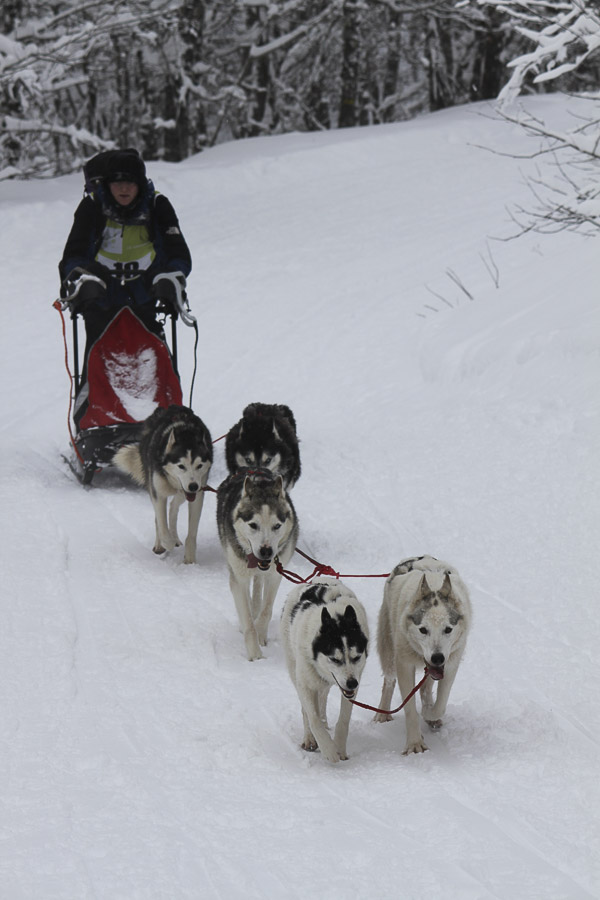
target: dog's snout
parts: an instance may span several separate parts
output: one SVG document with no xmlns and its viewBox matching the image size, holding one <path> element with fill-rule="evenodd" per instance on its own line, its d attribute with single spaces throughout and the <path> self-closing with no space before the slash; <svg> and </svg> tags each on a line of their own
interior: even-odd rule
<svg viewBox="0 0 600 900">
<path fill-rule="evenodd" d="M 267 545 L 261 547 L 259 552 L 262 559 L 269 559 L 273 556 L 273 552 L 271 547 Z"/>
<path fill-rule="evenodd" d="M 198 491 L 199 487 L 199 485 L 195 482 L 193 482 L 189 484 L 188 489 L 189 492 L 194 493 Z"/>
<path fill-rule="evenodd" d="M 347 689 L 351 691 L 356 690 L 359 684 L 356 678 L 352 677 L 347 680 L 346 685 Z"/>
<path fill-rule="evenodd" d="M 445 661 L 445 657 L 443 653 L 438 653 L 433 654 L 431 658 L 431 662 L 434 666 L 439 667 L 444 665 Z"/>
</svg>

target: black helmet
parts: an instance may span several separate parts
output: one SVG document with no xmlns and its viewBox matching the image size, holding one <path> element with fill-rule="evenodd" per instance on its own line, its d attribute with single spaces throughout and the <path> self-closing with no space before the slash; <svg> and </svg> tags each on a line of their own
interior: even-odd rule
<svg viewBox="0 0 600 900">
<path fill-rule="evenodd" d="M 138 151 L 134 149 L 125 149 L 111 152 L 107 161 L 106 172 L 106 180 L 108 184 L 125 180 L 136 184 L 142 190 L 147 184 L 145 165 Z"/>
</svg>

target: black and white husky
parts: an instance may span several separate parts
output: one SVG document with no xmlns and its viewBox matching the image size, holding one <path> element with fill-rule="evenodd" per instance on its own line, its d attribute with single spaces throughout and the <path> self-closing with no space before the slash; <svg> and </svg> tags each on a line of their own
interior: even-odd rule
<svg viewBox="0 0 600 900">
<path fill-rule="evenodd" d="M 328 761 L 334 763 L 347 758 L 346 747 L 352 708 L 350 700 L 355 697 L 367 656 L 369 635 L 366 614 L 363 607 L 351 590 L 335 579 L 320 578 L 308 585 L 296 587 L 287 597 L 282 614 L 281 633 L 288 669 L 301 703 L 304 725 L 303 749 L 311 751 L 318 748 Z M 327 698 L 330 690 L 336 684 L 341 691 L 340 712 L 333 738 L 329 734 L 326 718 Z"/>
<path fill-rule="evenodd" d="M 114 464 L 148 490 L 155 511 L 156 539 L 153 549 L 158 555 L 181 544 L 177 531 L 178 510 L 184 501 L 188 502 L 188 530 L 184 551 L 184 563 L 195 563 L 197 534 L 204 498 L 204 490 L 213 460 L 213 447 L 210 434 L 202 420 L 186 407 L 172 405 L 167 408 L 158 408 L 144 421 L 139 444 L 123 445 L 113 457 Z M 170 496 L 172 500 L 167 516 L 167 501 Z"/>
<path fill-rule="evenodd" d="M 404 559 L 396 566 L 385 583 L 383 601 L 378 620 L 378 649 L 384 676 L 380 707 L 389 711 L 396 679 L 404 700 L 414 687 L 416 668 L 427 666 L 430 676 L 421 689 L 422 713 L 430 728 L 436 730 L 441 727 L 449 696 L 465 646 L 471 621 L 471 607 L 467 588 L 453 567 L 430 556 Z M 403 755 L 422 752 L 428 749 L 421 732 L 415 697 L 404 706 L 406 723 L 406 743 Z M 391 720 L 391 715 L 377 713 L 374 720 L 381 722 Z M 432 701 L 432 679 L 437 681 L 436 700 Z"/>
<path fill-rule="evenodd" d="M 282 478 L 266 469 L 243 469 L 229 477 L 219 486 L 217 494 L 217 521 L 219 536 L 229 569 L 230 583 L 249 660 L 257 660 L 263 657 L 260 647 L 266 645 L 268 628 L 277 591 L 282 577 L 277 570 L 278 561 L 285 567 L 294 552 L 298 537 L 298 522 L 294 508 L 284 488 Z"/>
<path fill-rule="evenodd" d="M 233 473 L 245 467 L 255 468 L 264 467 L 281 476 L 286 490 L 291 489 L 299 478 L 301 469 L 295 418 L 289 406 L 278 404 L 251 403 L 243 411 L 242 418 L 231 428 L 226 437 L 225 454 L 229 472 Z"/>
</svg>

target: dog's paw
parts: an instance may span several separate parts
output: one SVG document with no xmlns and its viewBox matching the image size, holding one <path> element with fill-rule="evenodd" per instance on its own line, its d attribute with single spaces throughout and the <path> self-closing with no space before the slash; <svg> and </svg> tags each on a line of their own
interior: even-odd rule
<svg viewBox="0 0 600 900">
<path fill-rule="evenodd" d="M 166 552 L 164 547 L 159 544 L 153 547 L 153 553 L 160 555 Z"/>
<path fill-rule="evenodd" d="M 377 714 L 373 717 L 373 721 L 379 723 L 384 723 L 393 720 L 393 715 L 386 713 L 375 713 Z"/>
<path fill-rule="evenodd" d="M 246 641 L 245 639 L 247 653 L 247 657 L 249 661 L 256 661 L 264 658 L 257 641 L 254 635 L 250 636 L 246 636 Z"/>
<path fill-rule="evenodd" d="M 332 748 L 321 748 L 321 752 L 323 757 L 330 763 L 335 764 L 339 762 L 342 758 L 334 747 Z"/>
<path fill-rule="evenodd" d="M 257 635 L 260 646 L 267 646 L 268 641 L 267 638 L 267 634 L 266 629 L 263 633 L 262 629 L 257 629 Z"/>
<path fill-rule="evenodd" d="M 425 743 L 422 737 L 418 740 L 407 743 L 404 750 L 402 755 L 406 756 L 414 753 L 415 754 L 425 752 L 429 749 Z"/>
<path fill-rule="evenodd" d="M 443 725 L 442 719 L 430 720 L 426 720 L 427 724 L 432 731 L 437 731 L 441 729 Z"/>
<path fill-rule="evenodd" d="M 187 538 L 184 547 L 184 563 L 188 564 L 192 564 L 196 562 L 196 555 L 197 549 L 195 540 L 191 540 Z"/>
<path fill-rule="evenodd" d="M 301 745 L 301 749 L 302 749 L 308 752 L 315 752 L 319 749 L 316 740 L 313 739 L 309 740 L 305 740 Z"/>
</svg>

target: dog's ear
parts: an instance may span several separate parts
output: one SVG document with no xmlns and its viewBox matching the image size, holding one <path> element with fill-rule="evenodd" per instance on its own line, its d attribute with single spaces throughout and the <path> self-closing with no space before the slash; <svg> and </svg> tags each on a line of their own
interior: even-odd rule
<svg viewBox="0 0 600 900">
<path fill-rule="evenodd" d="M 448 573 L 446 573 L 444 581 L 442 587 L 439 592 L 442 599 L 447 600 L 451 595 L 452 591 L 452 587 L 450 577 Z"/>
<path fill-rule="evenodd" d="M 358 624 L 358 622 L 355 609 L 352 605 L 348 605 L 345 610 L 343 616 L 346 621 L 351 624 Z"/>
<path fill-rule="evenodd" d="M 165 449 L 165 456 L 167 456 L 171 451 L 175 443 L 175 431 L 174 427 L 171 427 L 167 441 Z"/>
<path fill-rule="evenodd" d="M 243 488 L 242 492 L 242 496 L 250 496 L 254 487 L 254 482 L 250 476 L 246 476 L 244 480 Z"/>
<path fill-rule="evenodd" d="M 281 438 L 277 429 L 274 418 L 272 421 L 272 427 L 273 435 L 276 441 L 281 441 Z"/>
<path fill-rule="evenodd" d="M 321 622 L 323 627 L 328 628 L 333 624 L 333 620 L 331 616 L 325 607 L 323 607 L 321 615 Z"/>
<path fill-rule="evenodd" d="M 417 596 L 419 599 L 423 599 L 428 596 L 431 592 L 427 580 L 425 572 L 421 579 L 418 591 L 417 592 Z"/>
<path fill-rule="evenodd" d="M 285 497 L 285 491 L 283 485 L 283 479 L 281 475 L 276 475 L 275 488 L 281 497 Z"/>
</svg>

